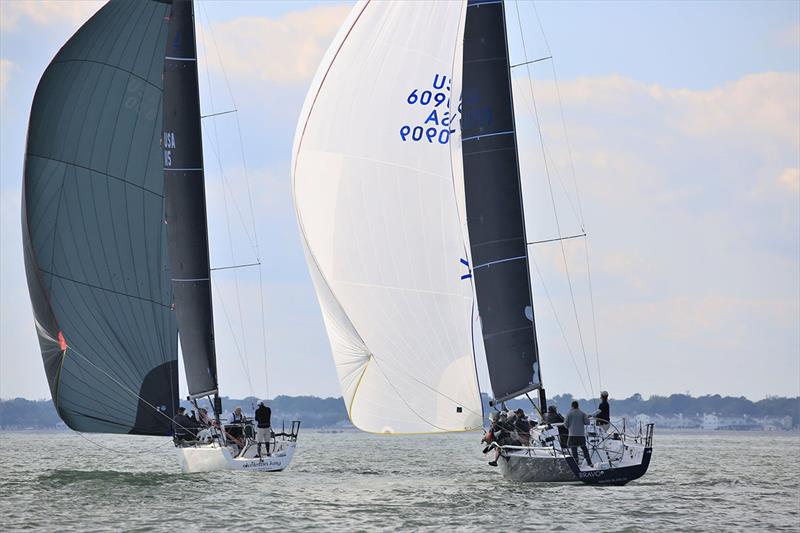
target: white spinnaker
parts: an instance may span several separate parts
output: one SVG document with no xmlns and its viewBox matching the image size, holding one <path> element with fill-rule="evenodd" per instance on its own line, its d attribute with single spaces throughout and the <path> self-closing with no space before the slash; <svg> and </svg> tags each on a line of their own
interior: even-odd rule
<svg viewBox="0 0 800 533">
<path fill-rule="evenodd" d="M 355 426 L 371 432 L 413 433 L 469 430 L 482 427 L 482 414 L 471 342 L 472 287 L 461 259 L 466 257 L 465 239 L 459 216 L 448 137 L 459 124 L 449 125 L 449 117 L 458 110 L 458 96 L 449 97 L 455 65 L 459 74 L 466 3 L 433 1 L 394 2 L 359 2 L 340 31 L 323 60 L 305 102 L 295 138 L 293 166 L 293 193 L 310 272 L 318 295 L 348 413 Z"/>
</svg>

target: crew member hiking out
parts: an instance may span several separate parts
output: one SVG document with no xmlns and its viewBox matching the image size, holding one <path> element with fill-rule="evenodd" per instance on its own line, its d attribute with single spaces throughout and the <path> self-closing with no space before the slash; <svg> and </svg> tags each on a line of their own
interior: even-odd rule
<svg viewBox="0 0 800 533">
<path fill-rule="evenodd" d="M 555 405 L 550 405 L 544 418 L 544 422 L 548 424 L 562 424 L 557 426 L 559 436 L 559 442 L 562 449 L 567 449 L 568 431 L 564 425 L 564 417 L 558 413 Z"/>
<path fill-rule="evenodd" d="M 531 423 L 529 419 L 524 413 L 523 409 L 520 408 L 515 411 L 516 417 L 514 421 L 514 426 L 522 445 L 527 447 L 530 443 L 531 432 Z"/>
<path fill-rule="evenodd" d="M 587 463 L 591 468 L 593 466 L 589 452 L 586 446 L 585 431 L 585 425 L 589 423 L 589 416 L 580 409 L 577 401 L 572 401 L 571 406 L 572 408 L 567 415 L 564 423 L 568 431 L 568 445 L 574 460 L 578 461 L 577 447 L 580 446 Z"/>
<path fill-rule="evenodd" d="M 195 436 L 192 431 L 194 424 L 192 420 L 185 414 L 185 407 L 179 407 L 176 414 L 173 419 L 173 424 L 174 436 L 179 441 L 195 440 Z"/>
<path fill-rule="evenodd" d="M 258 449 L 258 453 L 257 457 L 261 457 L 261 449 L 262 443 L 266 446 L 266 454 L 269 455 L 269 443 L 271 436 L 271 410 L 266 404 L 266 399 L 259 402 L 258 407 L 255 412 L 255 418 L 257 423 L 256 438 Z"/>
</svg>

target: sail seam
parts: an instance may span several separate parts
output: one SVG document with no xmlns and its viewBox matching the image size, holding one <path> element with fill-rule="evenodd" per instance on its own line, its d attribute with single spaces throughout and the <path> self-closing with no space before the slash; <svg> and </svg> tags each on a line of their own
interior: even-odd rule
<svg viewBox="0 0 800 533">
<path fill-rule="evenodd" d="M 108 330 L 123 348 L 128 346 L 119 338 L 123 335 L 135 343 L 137 352 L 143 355 L 141 363 L 134 358 L 130 358 L 130 366 L 142 376 L 146 371 L 144 358 L 150 354 L 145 338 L 140 332 L 144 330 L 140 323 L 140 315 L 130 300 L 126 301 L 127 306 L 114 306 L 106 296 L 105 302 L 113 311 L 115 317 L 122 315 L 126 320 L 129 316 L 132 322 L 120 321 L 120 332 L 115 331 L 108 323 L 108 316 L 101 312 L 100 317 L 109 326 Z M 126 190 L 126 200 L 123 204 L 118 216 L 125 218 L 130 252 L 132 258 L 136 256 L 134 252 L 130 224 L 129 205 L 129 198 Z M 99 136 L 97 131 L 89 125 L 89 132 L 85 132 L 88 114 L 86 113 L 81 124 L 81 135 L 93 136 L 89 161 L 94 160 Z M 114 238 L 113 240 L 119 258 L 122 232 L 117 232 L 118 226 L 115 222 L 116 217 L 112 215 L 109 221 Z M 120 137 L 118 128 L 122 107 L 118 107 L 114 118 L 110 146 L 114 146 L 115 140 Z M 113 47 L 124 40 L 126 48 L 132 44 L 131 35 L 124 39 L 121 34 L 116 34 L 112 29 L 109 33 L 109 41 L 114 41 Z M 83 195 L 78 195 L 77 199 L 80 207 L 78 211 L 84 232 L 88 234 L 87 215 L 82 205 Z M 109 250 L 102 246 L 98 249 L 102 252 L 106 272 L 112 280 L 114 274 L 109 258 Z M 138 27 L 143 22 L 149 24 L 151 17 L 146 16 L 146 10 L 141 9 L 135 17 L 134 27 Z M 101 108 L 113 110 L 115 101 L 108 102 L 112 91 L 105 91 Z M 100 279 L 99 259 L 94 253 L 87 255 L 96 274 Z M 139 286 L 135 259 L 129 263 L 133 271 L 133 280 L 134 286 Z M 118 160 L 125 161 L 125 174 L 129 166 L 131 148 L 129 144 L 127 153 Z M 112 164 L 112 151 L 109 146 L 105 159 L 107 169 Z M 134 56 L 140 58 L 144 40 L 139 39 Z M 112 194 L 107 181 L 105 187 L 109 206 L 113 205 Z M 100 222 L 96 201 L 91 201 L 98 226 Z M 98 294 L 92 292 L 91 297 L 98 308 L 100 307 L 100 299 Z M 97 82 L 92 90 L 92 101 L 97 93 L 101 76 L 98 76 Z M 123 142 L 128 141 L 132 144 L 133 138 L 122 136 Z M 84 274 L 87 268 L 84 262 L 79 262 Z M 138 125 L 141 116 L 138 112 L 134 123 Z M 94 187 L 90 187 L 90 193 L 93 199 L 95 195 Z M 136 76 L 131 73 L 128 77 L 129 84 L 131 76 Z M 101 149 L 99 156 L 104 155 Z M 122 267 L 121 261 L 118 265 Z M 86 302 L 88 307 L 88 297 Z"/>
<path fill-rule="evenodd" d="M 39 270 L 44 273 L 66 281 L 75 283 L 92 288 L 135 299 L 148 302 L 166 308 L 171 308 L 171 306 L 151 299 L 103 287 L 64 276 L 44 269 L 39 266 Z"/>
<path fill-rule="evenodd" d="M 166 312 L 154 306 L 149 314 L 153 327 L 156 332 L 155 338 L 160 360 L 177 361 L 177 326 L 175 323 L 170 329 L 170 319 L 174 318 L 170 312 Z M 159 271 L 156 275 L 158 290 L 157 294 L 164 295 L 164 281 L 168 276 L 166 270 L 166 261 L 163 254 L 163 248 L 166 238 L 165 234 L 166 230 L 164 223 L 159 223 L 159 229 L 156 235 L 156 255 Z M 168 29 L 165 16 L 171 8 L 164 7 L 165 14 L 154 9 L 149 25 L 155 25 L 159 28 L 156 43 L 165 42 Z M 175 412 L 176 404 L 178 400 L 177 377 L 172 371 L 177 369 L 177 365 L 169 365 L 170 403 L 170 412 Z M 161 66 L 158 70 L 163 74 L 164 64 L 162 59 L 165 47 L 156 45 L 152 50 L 148 72 L 152 74 L 154 65 Z M 162 161 L 160 143 L 152 142 L 150 148 L 150 154 L 156 153 L 155 157 L 151 156 L 148 160 L 145 172 L 149 175 L 154 161 L 158 162 Z M 151 139 L 159 139 L 162 122 L 162 107 L 160 104 L 151 128 Z M 146 264 L 151 264 L 151 247 L 149 243 L 149 233 L 145 233 L 145 242 Z M 174 338 L 175 342 L 174 351 L 168 343 L 171 336 L 169 331 L 174 331 Z M 150 287 L 153 280 L 151 270 L 147 268 L 147 277 Z M 159 102 L 163 103 L 163 86 L 159 91 Z M 164 209 L 162 200 L 160 208 L 161 218 L 163 220 Z M 163 190 L 163 171 L 160 175 Z"/>
<path fill-rule="evenodd" d="M 384 285 L 372 284 L 340 280 L 332 280 L 337 283 L 354 286 L 370 288 L 374 288 L 424 294 L 428 294 L 451 297 L 464 298 L 463 294 L 451 293 L 430 290 Z"/>
<path fill-rule="evenodd" d="M 76 314 L 74 323 L 70 321 L 69 325 L 75 325 L 73 349 L 75 345 L 85 345 L 92 346 L 99 345 L 104 342 L 113 344 L 114 342 L 126 355 L 130 355 L 126 348 L 129 344 L 124 340 L 133 338 L 133 331 L 129 329 L 125 332 L 116 330 L 109 321 L 107 309 L 116 309 L 113 302 L 105 299 L 106 307 L 102 306 L 96 295 L 91 294 L 92 302 L 89 297 L 78 291 L 76 295 L 70 300 L 79 300 L 92 315 L 91 319 L 97 324 L 103 327 L 98 331 L 88 327 L 89 323 L 86 317 Z M 117 360 L 120 367 L 125 366 L 130 375 L 145 376 L 149 367 L 143 367 L 132 357 Z M 145 353 L 147 349 L 143 346 L 135 346 L 136 353 Z M 92 339 L 81 343 L 85 335 L 90 335 Z M 79 327 L 78 320 L 86 327 Z M 100 332 L 105 336 L 102 340 L 99 336 Z M 119 297 L 116 301 L 119 305 Z M 125 302 L 130 304 L 129 299 Z"/>
<path fill-rule="evenodd" d="M 157 351 L 153 349 L 151 337 L 142 332 L 147 331 L 148 315 L 147 311 L 143 309 L 138 309 L 128 300 L 127 305 L 130 316 L 133 320 L 133 327 L 127 327 L 128 334 L 136 343 L 142 356 L 142 362 L 146 368 L 161 363 L 161 359 L 154 361 L 153 356 Z M 126 224 L 120 228 L 121 233 L 127 231 L 128 239 L 128 247 L 131 257 L 136 257 L 131 221 L 131 201 L 126 201 L 123 205 Z M 144 23 L 148 26 L 155 20 L 160 20 L 160 24 L 164 27 L 163 19 L 156 12 L 147 17 L 143 9 L 138 18 L 136 24 Z M 117 139 L 119 122 L 122 114 L 122 108 L 118 108 L 114 121 L 112 143 Z M 131 263 L 134 286 L 139 286 L 140 275 L 141 269 L 137 269 L 137 263 L 134 259 Z M 147 56 L 143 51 L 145 40 L 139 40 L 135 55 L 136 59 Z M 131 151 L 130 147 L 125 157 L 124 174 L 127 175 L 131 162 Z M 151 52 L 150 65 L 151 70 L 154 58 L 162 54 L 156 45 Z M 136 129 L 143 122 L 141 113 L 137 113 L 134 124 Z M 133 366 L 141 372 L 140 365 L 133 356 L 132 359 Z M 151 134 L 151 150 L 158 137 Z M 113 217 L 111 221 L 115 234 L 118 228 Z M 111 165 L 111 151 L 109 151 L 106 165 Z M 107 186 L 108 199 L 111 203 L 111 192 Z M 117 239 L 116 244 L 119 254 L 121 242 Z M 132 40 L 128 39 L 125 46 L 130 46 Z M 149 280 L 149 268 L 145 268 Z M 145 170 L 149 169 L 149 162 Z M 146 243 L 146 231 L 144 237 Z"/>
<path fill-rule="evenodd" d="M 162 88 L 154 84 L 147 79 L 133 72 L 120 67 L 119 66 L 100 61 L 87 59 L 66 59 L 54 61 L 50 65 L 72 63 L 87 63 L 96 64 L 126 73 L 140 80 L 161 92 Z"/>
<path fill-rule="evenodd" d="M 54 157 L 35 154 L 28 152 L 25 156 L 49 160 L 100 174 L 107 177 L 121 182 L 149 193 L 163 199 L 163 195 L 155 192 L 145 187 L 106 172 L 89 167 L 84 166 L 74 162 L 71 162 L 60 159 Z"/>
<path fill-rule="evenodd" d="M 155 411 L 158 414 L 166 418 L 169 422 L 178 426 L 184 429 L 188 429 L 183 426 L 174 422 L 171 418 L 142 397 L 123 383 L 118 380 L 111 374 L 107 372 L 95 364 L 89 359 L 78 351 L 74 349 L 72 351 L 82 358 L 88 363 L 96 368 L 104 374 L 110 379 L 133 395 L 139 400 Z"/>
</svg>

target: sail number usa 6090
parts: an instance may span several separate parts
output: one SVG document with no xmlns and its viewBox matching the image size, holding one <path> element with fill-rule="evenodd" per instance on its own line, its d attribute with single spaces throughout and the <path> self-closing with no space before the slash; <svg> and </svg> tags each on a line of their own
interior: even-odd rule
<svg viewBox="0 0 800 533">
<path fill-rule="evenodd" d="M 447 75 L 435 74 L 430 88 L 413 88 L 406 98 L 406 104 L 412 106 L 420 108 L 420 115 L 421 123 L 413 124 L 403 124 L 399 131 L 402 142 L 423 142 L 445 144 L 449 142 L 450 135 L 456 131 L 450 127 L 461 111 L 461 105 L 459 101 L 458 111 L 451 118 L 450 113 L 450 94 L 452 81 Z"/>
</svg>

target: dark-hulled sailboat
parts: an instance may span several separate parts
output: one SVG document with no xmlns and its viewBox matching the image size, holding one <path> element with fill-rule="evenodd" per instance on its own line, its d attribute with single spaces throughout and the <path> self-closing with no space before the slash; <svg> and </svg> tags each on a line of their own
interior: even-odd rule
<svg viewBox="0 0 800 533">
<path fill-rule="evenodd" d="M 307 97 L 295 138 L 293 169 L 294 201 L 309 267 L 323 314 L 345 401 L 352 423 L 367 432 L 394 433 L 469 431 L 483 427 L 475 360 L 475 344 L 483 345 L 496 405 L 538 389 L 540 410 L 547 409 L 540 371 L 522 198 L 503 2 L 499 0 L 472 0 L 461 2 L 381 2 L 369 0 L 357 3 L 322 62 Z M 507 478 L 526 481 L 575 481 L 582 478 L 572 469 L 551 428 L 541 427 L 533 431 L 531 446 L 502 446 L 502 472 Z M 625 438 L 596 438 L 593 449 L 599 472 L 649 460 L 649 441 Z"/>
<path fill-rule="evenodd" d="M 41 78 L 31 110 L 25 161 L 22 207 L 24 259 L 37 332 L 53 401 L 62 420 L 75 431 L 173 436 L 173 418 L 179 405 L 177 343 L 180 338 L 190 400 L 208 397 L 216 420 L 203 428 L 189 428 L 198 438 L 176 440 L 179 459 L 184 472 L 235 469 L 264 471 L 283 470 L 292 459 L 298 431 L 276 437 L 270 457 L 256 458 L 257 448 L 248 441 L 237 447 L 221 428 L 213 324 L 193 5 L 190 0 L 112 0 L 97 12 L 59 51 Z"/>
</svg>

